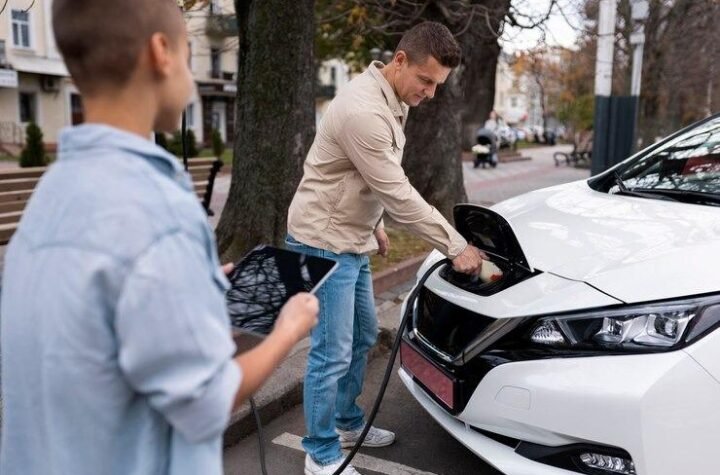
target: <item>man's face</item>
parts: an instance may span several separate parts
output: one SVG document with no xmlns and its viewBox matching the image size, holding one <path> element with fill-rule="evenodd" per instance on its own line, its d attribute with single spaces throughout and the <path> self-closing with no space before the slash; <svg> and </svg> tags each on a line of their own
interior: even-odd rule
<svg viewBox="0 0 720 475">
<path fill-rule="evenodd" d="M 395 56 L 391 64 L 396 68 L 396 72 L 394 84 L 396 92 L 403 102 L 412 107 L 418 106 L 424 99 L 432 99 L 435 94 L 437 86 L 444 83 L 451 71 L 451 68 L 441 65 L 433 56 L 429 55 L 424 61 L 415 63 L 410 62 L 402 49 Z"/>
</svg>

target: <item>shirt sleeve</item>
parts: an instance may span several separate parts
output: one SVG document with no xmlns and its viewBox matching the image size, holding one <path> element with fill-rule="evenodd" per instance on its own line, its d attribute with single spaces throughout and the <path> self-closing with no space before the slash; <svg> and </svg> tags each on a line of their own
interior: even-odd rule
<svg viewBox="0 0 720 475">
<path fill-rule="evenodd" d="M 450 224 L 437 209 L 427 203 L 410 183 L 396 156 L 393 146 L 392 126 L 381 115 L 370 112 L 362 112 L 346 119 L 338 131 L 338 143 L 349 158 L 386 211 L 396 222 L 429 242 L 446 256 L 453 258 L 460 254 L 467 246 L 467 242 Z"/>
<path fill-rule="evenodd" d="M 197 442 L 221 436 L 229 420 L 231 409 L 241 378 L 240 368 L 232 358 L 235 348 L 231 335 L 224 297 L 222 276 L 216 276 L 214 272 L 221 273 L 220 269 L 212 269 L 204 245 L 178 231 L 159 239 L 137 259 L 126 278 L 116 312 L 115 322 L 119 348 L 119 362 L 121 370 L 132 387 L 147 398 L 151 406 L 165 417 L 169 424 L 188 440 Z"/>
</svg>

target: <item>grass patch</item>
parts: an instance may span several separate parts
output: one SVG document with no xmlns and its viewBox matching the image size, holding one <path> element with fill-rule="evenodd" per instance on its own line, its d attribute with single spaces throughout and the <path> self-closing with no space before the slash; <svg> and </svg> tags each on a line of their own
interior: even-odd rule
<svg viewBox="0 0 720 475">
<path fill-rule="evenodd" d="M 532 148 L 545 147 L 546 145 L 547 144 L 524 141 L 519 141 L 517 142 L 516 143 L 516 149 L 518 150 Z"/>
<path fill-rule="evenodd" d="M 385 270 L 401 262 L 411 258 L 426 254 L 432 250 L 432 246 L 423 240 L 404 230 L 386 227 L 386 232 L 390 240 L 390 250 L 387 258 L 376 255 L 371 256 L 370 262 L 372 271 L 375 273 Z"/>
<path fill-rule="evenodd" d="M 223 162 L 225 166 L 232 166 L 233 156 L 233 152 L 232 148 L 226 148 L 223 153 L 221 157 L 220 157 Z M 212 149 L 207 148 L 200 151 L 199 157 L 213 157 L 215 156 Z"/>
</svg>

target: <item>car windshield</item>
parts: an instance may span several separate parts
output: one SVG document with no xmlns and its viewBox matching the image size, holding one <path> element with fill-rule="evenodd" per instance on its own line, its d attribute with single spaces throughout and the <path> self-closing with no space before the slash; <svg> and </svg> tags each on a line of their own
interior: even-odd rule
<svg viewBox="0 0 720 475">
<path fill-rule="evenodd" d="M 720 205 L 720 117 L 716 117 L 685 132 L 645 155 L 626 161 L 603 179 L 598 189 L 615 194 L 629 194 L 636 196 L 651 198 L 663 198 L 708 205 Z"/>
</svg>

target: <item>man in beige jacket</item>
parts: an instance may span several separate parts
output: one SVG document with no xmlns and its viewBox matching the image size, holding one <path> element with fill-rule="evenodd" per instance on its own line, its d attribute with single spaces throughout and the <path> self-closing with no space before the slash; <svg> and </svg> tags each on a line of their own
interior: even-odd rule
<svg viewBox="0 0 720 475">
<path fill-rule="evenodd" d="M 306 452 L 305 475 L 331 475 L 342 461 L 341 447 L 351 447 L 357 440 L 365 423 L 363 411 L 355 403 L 361 393 L 368 351 L 376 340 L 377 327 L 368 254 L 377 251 L 382 255 L 388 254 L 389 242 L 381 219 L 384 211 L 404 228 L 427 241 L 452 260 L 455 270 L 467 273 L 478 273 L 485 255 L 465 240 L 436 209 L 429 205 L 410 184 L 401 166 L 405 138 L 403 130 L 408 116 L 408 108 L 434 96 L 437 86 L 443 84 L 460 59 L 460 49 L 449 30 L 439 23 L 425 22 L 414 27 L 403 36 L 390 63 L 373 62 L 366 71 L 344 88 L 332 102 L 320 125 L 304 166 L 304 175 L 289 209 L 287 246 L 291 249 L 336 260 L 339 267 L 319 291 L 320 309 L 319 323 L 313 332 L 304 388 L 304 409 L 307 433 L 302 443 Z M 392 432 L 372 427 L 362 445 L 378 448 L 391 444 L 395 437 Z M 351 475 L 358 473 L 350 465 L 342 474 Z"/>
</svg>

